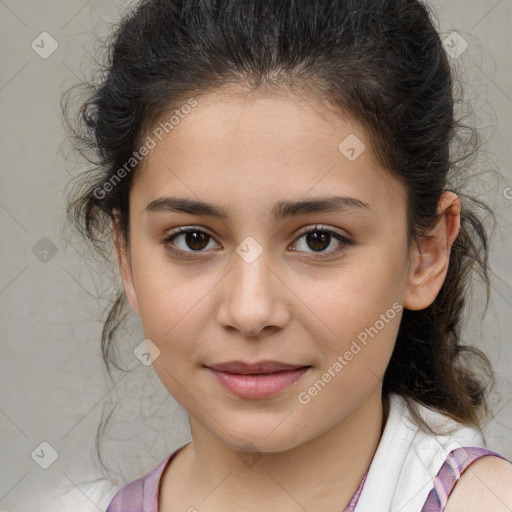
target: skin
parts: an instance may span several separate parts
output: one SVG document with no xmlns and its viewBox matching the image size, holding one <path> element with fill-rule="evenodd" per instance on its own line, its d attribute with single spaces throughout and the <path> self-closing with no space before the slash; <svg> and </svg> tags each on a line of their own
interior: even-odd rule
<svg viewBox="0 0 512 512">
<path fill-rule="evenodd" d="M 445 508 L 445 512 L 480 512 L 484 511 L 501 512 L 510 512 L 512 508 L 512 463 L 492 456 L 486 456 L 474 462 L 463 474 L 452 492 Z"/>
<path fill-rule="evenodd" d="M 145 336 L 161 350 L 153 365 L 164 386 L 189 414 L 192 440 L 164 471 L 160 493 L 160 510 L 232 511 L 236 510 L 269 511 L 338 510 L 345 506 L 358 486 L 379 443 L 386 413 L 382 403 L 382 379 L 394 346 L 402 313 L 396 314 L 308 404 L 299 403 L 297 394 L 310 388 L 350 347 L 353 340 L 396 303 L 415 311 L 431 305 L 446 278 L 450 251 L 460 227 L 460 202 L 455 194 L 445 191 L 438 202 L 438 219 L 425 239 L 407 246 L 405 188 L 378 164 L 368 135 L 354 119 L 333 112 L 328 105 L 313 97 L 281 92 L 250 97 L 235 87 L 198 97 L 198 105 L 141 161 L 130 193 L 129 244 L 125 244 L 115 223 L 113 229 L 124 288 L 133 311 L 140 316 Z M 268 359 L 313 367 L 294 385 L 274 397 L 252 400 L 231 396 L 203 366 L 233 359 L 249 361 Z M 351 196 L 369 203 L 372 209 L 303 214 L 276 222 L 269 213 L 276 201 L 293 201 L 333 195 Z M 228 219 L 166 211 L 150 212 L 145 208 L 151 201 L 168 195 L 216 203 L 228 211 Z M 173 241 L 189 258 L 173 256 L 162 240 L 179 226 L 197 226 L 211 235 L 201 252 L 193 251 L 182 234 Z M 316 223 L 355 242 L 334 255 L 339 244 L 333 236 L 319 254 L 299 230 L 313 229 Z M 337 148 L 349 134 L 355 134 L 367 148 L 355 161 L 349 161 Z M 248 235 L 255 239 L 263 252 L 249 264 L 235 251 Z M 238 457 L 240 451 L 257 452 L 261 457 L 250 468 Z"/>
</svg>

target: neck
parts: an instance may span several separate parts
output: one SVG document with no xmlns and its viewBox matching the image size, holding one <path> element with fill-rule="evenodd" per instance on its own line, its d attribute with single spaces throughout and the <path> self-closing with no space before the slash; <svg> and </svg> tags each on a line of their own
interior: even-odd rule
<svg viewBox="0 0 512 512">
<path fill-rule="evenodd" d="M 346 506 L 359 485 L 369 465 L 379 443 L 387 417 L 387 401 L 382 402 L 381 389 L 378 388 L 352 412 L 329 430 L 315 438 L 286 451 L 261 453 L 248 452 L 243 454 L 218 439 L 191 417 L 190 422 L 193 441 L 183 451 L 183 484 L 188 487 L 187 494 L 199 506 L 203 500 L 207 510 L 238 510 L 250 503 L 253 510 L 264 511 L 274 509 L 286 512 L 300 510 L 301 506 L 307 510 L 339 510 Z"/>
</svg>

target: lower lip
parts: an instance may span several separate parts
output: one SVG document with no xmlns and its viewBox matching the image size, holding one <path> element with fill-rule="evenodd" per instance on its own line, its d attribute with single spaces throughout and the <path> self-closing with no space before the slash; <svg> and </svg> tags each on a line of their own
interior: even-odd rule
<svg viewBox="0 0 512 512">
<path fill-rule="evenodd" d="M 208 369 L 228 391 L 237 396 L 250 399 L 268 398 L 287 388 L 299 380 L 311 367 L 303 367 L 292 370 L 287 370 L 269 374 L 254 374 L 246 375 L 229 373 L 208 368 Z"/>
</svg>

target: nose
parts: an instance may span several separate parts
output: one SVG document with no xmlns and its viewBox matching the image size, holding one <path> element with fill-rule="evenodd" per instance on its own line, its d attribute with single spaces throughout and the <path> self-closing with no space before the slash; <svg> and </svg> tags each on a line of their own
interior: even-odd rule
<svg viewBox="0 0 512 512">
<path fill-rule="evenodd" d="M 221 291 L 221 298 L 218 311 L 218 321 L 221 326 L 230 330 L 235 329 L 245 336 L 250 337 L 256 337 L 264 331 L 273 331 L 279 329 L 283 329 L 290 320 L 290 291 L 276 271 L 270 267 L 264 251 L 255 261 L 247 262 L 235 252 L 233 267 L 223 281 Z"/>
</svg>

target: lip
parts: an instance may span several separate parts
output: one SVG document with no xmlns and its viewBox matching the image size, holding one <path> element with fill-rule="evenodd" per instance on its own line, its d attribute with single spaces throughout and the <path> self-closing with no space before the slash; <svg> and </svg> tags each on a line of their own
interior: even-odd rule
<svg viewBox="0 0 512 512">
<path fill-rule="evenodd" d="M 283 363 L 275 361 L 264 361 L 254 364 L 250 364 L 239 361 L 231 361 L 229 362 L 211 366 L 206 368 L 227 391 L 236 396 L 248 399 L 259 399 L 272 397 L 277 394 L 296 383 L 311 367 L 310 365 L 296 365 Z"/>
<path fill-rule="evenodd" d="M 268 374 L 278 372 L 285 370 L 293 370 L 310 365 L 296 364 L 290 364 L 278 361 L 269 360 L 265 360 L 254 363 L 247 363 L 243 361 L 235 360 L 222 363 L 206 366 L 213 370 L 243 375 L 252 374 Z"/>
</svg>

